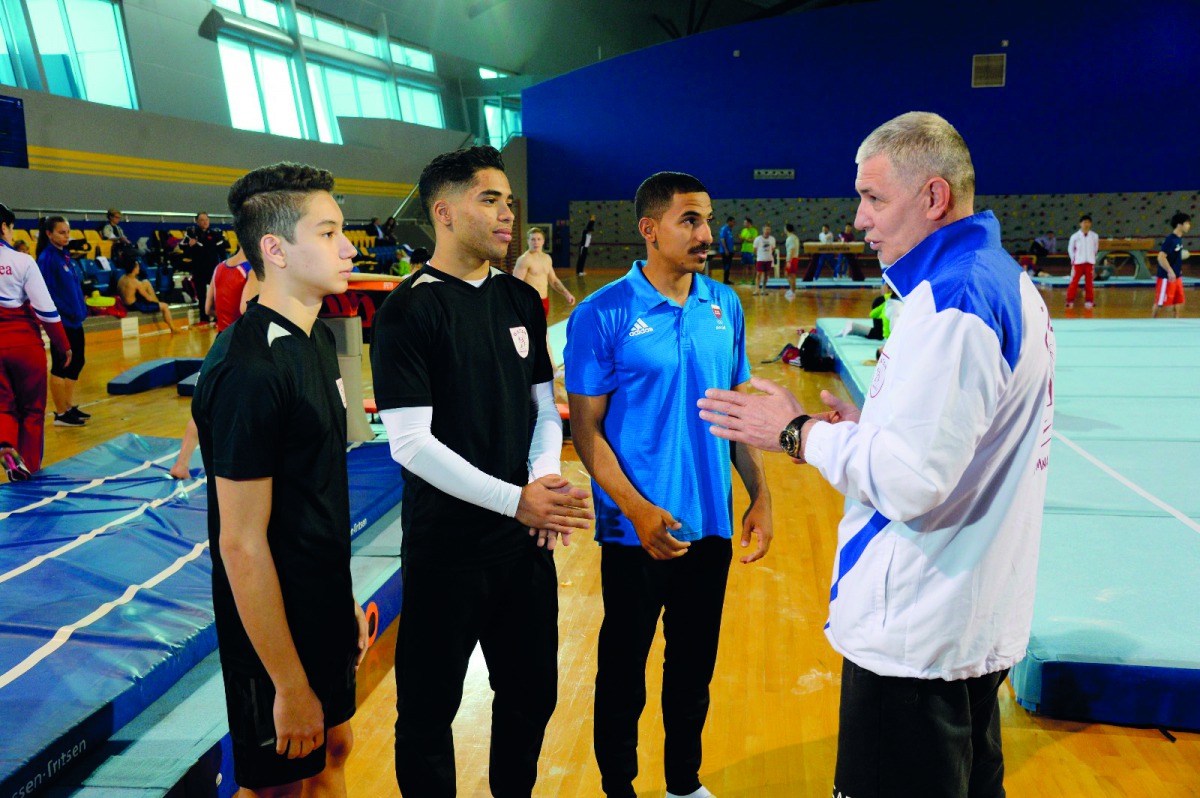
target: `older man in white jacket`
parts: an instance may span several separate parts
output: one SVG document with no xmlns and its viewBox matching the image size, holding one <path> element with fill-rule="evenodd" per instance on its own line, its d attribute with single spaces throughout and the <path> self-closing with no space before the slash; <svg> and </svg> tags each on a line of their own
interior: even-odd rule
<svg viewBox="0 0 1200 798">
<path fill-rule="evenodd" d="M 887 267 L 885 277 L 905 303 L 905 313 L 882 352 L 863 409 L 822 393 L 828 412 L 809 416 L 790 392 L 766 380 L 753 380 L 758 396 L 710 390 L 700 413 L 716 435 L 811 463 L 847 497 L 833 573 L 827 638 L 844 659 L 835 795 L 856 798 L 923 796 L 997 798 L 1004 795 L 997 691 L 1011 666 L 1024 656 L 1030 630 L 1053 410 L 1054 337 L 1045 305 L 1029 279 L 1001 246 L 999 225 L 992 212 L 974 213 L 974 170 L 965 143 L 951 124 L 935 114 L 909 112 L 881 126 L 859 147 L 856 187 L 861 198 L 856 223 Z"/>
</svg>

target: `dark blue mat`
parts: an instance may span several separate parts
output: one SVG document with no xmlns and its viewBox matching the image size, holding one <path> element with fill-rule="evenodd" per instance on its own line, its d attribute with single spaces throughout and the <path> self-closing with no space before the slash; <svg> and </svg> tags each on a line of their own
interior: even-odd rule
<svg viewBox="0 0 1200 798">
<path fill-rule="evenodd" d="M 178 451 L 178 441 L 126 435 L 44 470 L 29 482 L 0 486 L 0 515 L 5 533 L 0 538 L 0 716 L 10 723 L 0 737 L 0 796 L 49 785 L 69 762 L 87 754 L 158 698 L 184 674 L 216 648 L 211 603 L 211 564 L 208 551 L 205 481 L 196 456 L 192 479 L 176 482 L 166 474 Z M 352 536 L 370 525 L 399 503 L 402 488 L 399 468 L 391 459 L 387 443 L 353 444 L 349 452 Z"/>
</svg>

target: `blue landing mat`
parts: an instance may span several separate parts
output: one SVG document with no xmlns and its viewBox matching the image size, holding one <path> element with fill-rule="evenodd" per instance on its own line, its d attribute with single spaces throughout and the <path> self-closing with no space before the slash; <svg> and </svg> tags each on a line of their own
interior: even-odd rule
<svg viewBox="0 0 1200 798">
<path fill-rule="evenodd" d="M 1179 729 L 1200 729 L 1200 570 L 1200 497 L 1196 477 L 1200 454 L 1200 417 L 1196 388 L 1200 380 L 1200 319 L 1055 320 L 1057 347 L 1055 437 L 1051 455 L 1033 624 L 1027 657 L 1010 673 L 1017 699 L 1023 707 L 1052 717 Z M 872 379 L 875 343 L 862 338 L 832 338 L 844 326 L 846 319 L 822 319 L 817 323 L 828 353 L 835 355 L 848 390 L 859 404 Z"/>
<path fill-rule="evenodd" d="M 189 480 L 177 482 L 166 474 L 178 450 L 178 441 L 126 435 L 47 469 L 29 482 L 0 486 L 0 518 L 5 532 L 0 540 L 0 718 L 21 720 L 0 736 L 0 795 L 12 794 L 29 785 L 40 787 L 50 784 L 64 765 L 96 747 L 163 693 L 216 646 L 211 607 L 211 564 L 208 554 L 205 481 L 198 467 Z M 353 446 L 348 454 L 351 477 L 351 508 L 355 532 L 367 527 L 399 502 L 403 484 L 385 443 Z"/>
</svg>

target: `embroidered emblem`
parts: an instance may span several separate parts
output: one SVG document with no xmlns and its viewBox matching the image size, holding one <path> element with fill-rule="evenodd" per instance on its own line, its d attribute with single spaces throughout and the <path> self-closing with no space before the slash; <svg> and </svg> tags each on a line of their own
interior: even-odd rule
<svg viewBox="0 0 1200 798">
<path fill-rule="evenodd" d="M 529 337 L 525 326 L 511 327 L 510 332 L 515 348 L 520 357 L 524 358 L 528 357 L 529 351 Z"/>
<path fill-rule="evenodd" d="M 890 357 L 885 353 L 881 353 L 878 363 L 875 370 L 872 383 L 870 389 L 870 395 L 873 399 L 880 393 L 884 384 L 887 365 Z"/>
</svg>

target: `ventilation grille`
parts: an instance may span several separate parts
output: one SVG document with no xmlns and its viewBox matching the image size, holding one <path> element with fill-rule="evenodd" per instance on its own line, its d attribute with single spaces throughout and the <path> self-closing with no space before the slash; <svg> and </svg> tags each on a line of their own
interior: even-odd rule
<svg viewBox="0 0 1200 798">
<path fill-rule="evenodd" d="M 1004 87 L 1006 75 L 1006 54 L 973 55 L 972 82 L 972 88 Z"/>
</svg>

